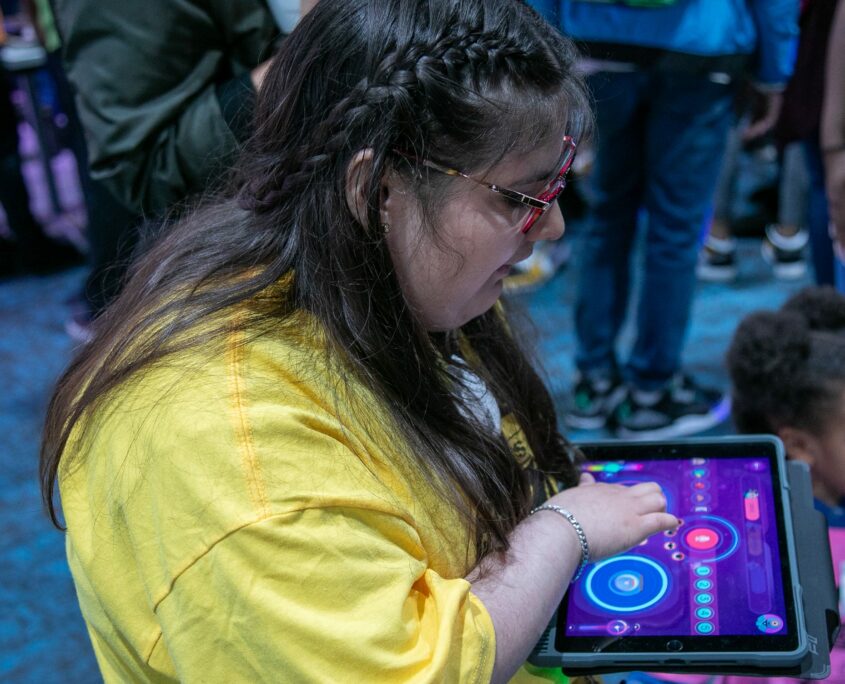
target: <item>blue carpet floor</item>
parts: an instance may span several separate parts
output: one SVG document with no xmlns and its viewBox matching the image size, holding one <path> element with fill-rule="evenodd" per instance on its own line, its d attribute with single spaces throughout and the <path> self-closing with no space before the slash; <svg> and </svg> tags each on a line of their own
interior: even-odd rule
<svg viewBox="0 0 845 684">
<path fill-rule="evenodd" d="M 63 332 L 63 321 L 67 314 L 65 301 L 79 289 L 84 275 L 81 269 L 50 277 L 21 279 L 0 283 L 0 407 L 0 606 L 0 681 L 33 683 L 95 682 L 100 680 L 65 561 L 62 534 L 51 527 L 41 507 L 38 492 L 36 456 L 41 423 L 52 383 L 71 356 L 73 345 Z M 700 285 L 696 297 L 684 366 L 701 380 L 726 389 L 726 375 L 721 361 L 736 322 L 750 310 L 775 307 L 807 281 L 787 283 L 774 281 L 759 255 L 759 244 L 751 239 L 741 242 L 739 281 L 732 285 Z M 522 303 L 536 324 L 537 348 L 558 405 L 563 407 L 573 372 L 572 304 L 574 272 L 578 263 L 578 238 L 574 235 L 572 261 L 553 280 L 535 292 L 513 297 Z M 607 436 L 597 433 L 578 433 L 573 437 L 584 439 Z"/>
</svg>

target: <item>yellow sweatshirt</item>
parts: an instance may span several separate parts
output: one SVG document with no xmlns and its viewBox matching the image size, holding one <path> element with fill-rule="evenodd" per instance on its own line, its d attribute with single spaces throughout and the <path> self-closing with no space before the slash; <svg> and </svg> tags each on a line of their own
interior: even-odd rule
<svg viewBox="0 0 845 684">
<path fill-rule="evenodd" d="M 105 682 L 486 682 L 491 678 L 496 640 L 490 616 L 463 577 L 474 564 L 468 530 L 411 464 L 407 446 L 389 432 L 387 417 L 364 387 L 327 366 L 314 326 L 304 319 L 298 335 L 230 336 L 225 342 L 182 353 L 148 369 L 118 389 L 89 417 L 85 436 L 76 431 L 65 454 L 73 459 L 60 471 L 60 489 L 67 526 L 67 552 L 82 611 Z M 534 679 L 522 670 L 520 681 Z"/>
</svg>

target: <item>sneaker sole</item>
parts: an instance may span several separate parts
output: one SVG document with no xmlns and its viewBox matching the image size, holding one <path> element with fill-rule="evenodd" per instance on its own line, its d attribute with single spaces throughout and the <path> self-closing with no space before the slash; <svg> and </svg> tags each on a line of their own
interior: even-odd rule
<svg viewBox="0 0 845 684">
<path fill-rule="evenodd" d="M 738 275 L 738 269 L 736 266 L 730 267 L 716 267 L 708 265 L 703 265 L 699 264 L 696 269 L 696 274 L 699 280 L 707 282 L 725 283 L 735 281 Z"/>
<path fill-rule="evenodd" d="M 631 441 L 647 441 L 668 439 L 693 435 L 707 430 L 725 421 L 730 414 L 730 399 L 726 397 L 705 414 L 701 415 L 686 416 L 667 426 L 650 430 L 632 430 L 619 426 L 615 431 L 615 436 Z"/>
<path fill-rule="evenodd" d="M 564 417 L 566 425 L 570 428 L 584 430 L 598 430 L 606 427 L 608 422 L 607 417 L 603 416 L 589 417 L 568 415 Z"/>
<path fill-rule="evenodd" d="M 764 261 L 770 265 L 776 278 L 786 280 L 792 280 L 801 278 L 807 273 L 807 265 L 804 259 L 792 262 L 782 262 L 778 261 L 773 246 L 767 242 L 761 243 L 761 251 Z"/>
<path fill-rule="evenodd" d="M 568 427 L 583 430 L 596 430 L 606 428 L 609 423 L 609 416 L 622 401 L 625 397 L 626 391 L 625 386 L 619 385 L 607 398 L 605 402 L 605 413 L 594 416 L 585 416 L 573 414 L 568 414 L 564 417 L 564 421 Z"/>
<path fill-rule="evenodd" d="M 790 264 L 782 264 L 778 263 L 773 265 L 773 272 L 776 278 L 784 280 L 794 280 L 804 277 L 807 272 L 807 266 L 803 261 Z"/>
</svg>

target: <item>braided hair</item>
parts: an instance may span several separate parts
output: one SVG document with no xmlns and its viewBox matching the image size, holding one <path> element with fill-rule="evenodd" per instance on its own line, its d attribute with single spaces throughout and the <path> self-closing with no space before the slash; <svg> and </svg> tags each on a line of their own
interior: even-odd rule
<svg viewBox="0 0 845 684">
<path fill-rule="evenodd" d="M 299 310 L 309 312 L 324 328 L 340 378 L 351 373 L 380 399 L 418 460 L 421 471 L 474 529 L 476 555 L 507 547 L 507 535 L 531 507 L 532 475 L 519 467 L 502 436 L 492 435 L 473 421 L 441 363 L 468 343 L 476 357 L 474 370 L 484 378 L 501 406 L 518 418 L 540 473 L 572 486 L 578 479 L 570 444 L 559 434 L 552 398 L 496 310 L 485 313 L 460 329 L 432 335 L 415 316 L 400 288 L 379 222 L 379 181 L 388 171 L 402 174 L 419 203 L 425 229 L 437 234 L 437 214 L 454 179 L 413 169 L 401 153 L 438 160 L 470 172 L 489 168 L 514 149 L 530 149 L 556 129 L 581 138 L 589 126 L 589 103 L 583 81 L 574 73 L 575 48 L 520 0 L 321 0 L 286 40 L 264 79 L 256 106 L 255 129 L 223 197 L 211 199 L 168 231 L 135 266 L 120 299 L 98 320 L 94 340 L 83 348 L 59 383 L 50 408 L 41 455 L 42 493 L 56 523 L 51 494 L 67 436 L 85 410 L 138 370 L 169 354 L 232 328 L 230 318 L 218 328 L 208 325 L 215 315 L 254 298 L 282 280 L 288 285 L 271 306 L 253 307 L 239 324 L 251 331 L 281 330 Z M 345 191 L 348 164 L 361 149 L 371 150 L 364 224 L 350 210 Z"/>
<path fill-rule="evenodd" d="M 775 433 L 783 426 L 798 427 L 818 434 L 825 430 L 845 391 L 845 297 L 830 287 L 811 287 L 803 290 L 789 299 L 778 312 L 764 311 L 749 315 L 738 325 L 727 354 L 727 363 L 733 386 L 733 416 L 738 429 L 743 432 L 760 432 Z"/>
</svg>

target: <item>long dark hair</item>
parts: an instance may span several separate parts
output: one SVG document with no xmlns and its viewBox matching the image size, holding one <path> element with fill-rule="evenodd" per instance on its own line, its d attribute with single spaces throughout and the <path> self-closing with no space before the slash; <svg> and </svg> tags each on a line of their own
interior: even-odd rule
<svg viewBox="0 0 845 684">
<path fill-rule="evenodd" d="M 53 521 L 59 525 L 52 497 L 60 462 L 66 468 L 72 455 L 63 453 L 74 425 L 111 390 L 154 361 L 232 329 L 234 319 L 221 314 L 218 325 L 199 325 L 262 293 L 263 305 L 236 319 L 243 330 L 281 333 L 296 311 L 309 312 L 325 331 L 331 350 L 329 362 L 348 369 L 384 403 L 423 471 L 474 529 L 476 554 L 507 547 L 507 534 L 528 510 L 532 489 L 531 474 L 521 469 L 501 436 L 489 434 L 463 403 L 442 361 L 469 347 L 475 371 L 486 380 L 499 404 L 519 420 L 540 472 L 572 486 L 577 478 L 570 447 L 558 431 L 551 396 L 512 337 L 500 312 L 493 309 L 458 330 L 432 336 L 417 319 L 403 297 L 379 223 L 379 181 L 389 169 L 405 174 L 416 191 L 428 229 L 436 232 L 437 211 L 452 179 L 414 172 L 396 150 L 447 162 L 468 171 L 487 168 L 517 146 L 528 149 L 554 129 L 581 136 L 588 122 L 589 103 L 582 81 L 574 73 L 574 47 L 523 3 L 515 0 L 321 0 L 287 39 L 275 59 L 259 94 L 254 133 L 236 170 L 232 189 L 168 229 L 136 264 L 120 298 L 97 322 L 95 338 L 78 355 L 60 380 L 50 406 L 41 454 L 42 492 Z M 363 227 L 348 208 L 345 186 L 349 161 L 358 150 L 372 149 L 366 223 Z"/>
</svg>

